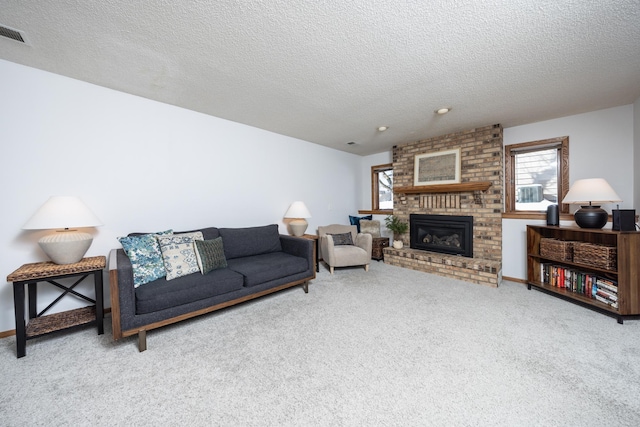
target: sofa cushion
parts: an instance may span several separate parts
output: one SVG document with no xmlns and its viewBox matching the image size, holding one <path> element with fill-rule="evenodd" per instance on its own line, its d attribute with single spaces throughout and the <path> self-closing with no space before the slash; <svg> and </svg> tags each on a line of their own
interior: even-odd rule
<svg viewBox="0 0 640 427">
<path fill-rule="evenodd" d="M 131 262 L 133 270 L 133 282 L 135 287 L 154 281 L 166 275 L 166 272 L 162 258 L 162 254 L 157 240 L 155 235 L 169 235 L 173 233 L 172 229 L 156 233 L 140 234 L 133 234 L 126 237 L 119 237 L 118 239 Z"/>
<path fill-rule="evenodd" d="M 175 234 L 181 234 L 197 232 L 201 232 L 204 240 L 211 240 L 216 238 L 220 236 L 218 229 L 219 228 L 213 227 L 207 227 L 207 228 L 185 231 L 176 231 Z"/>
<path fill-rule="evenodd" d="M 297 257 L 283 252 L 273 252 L 265 254 L 227 260 L 228 268 L 240 273 L 244 276 L 244 286 L 249 287 L 264 283 L 273 280 L 303 272 L 309 268 L 306 258 Z"/>
<path fill-rule="evenodd" d="M 229 269 L 217 269 L 205 275 L 192 275 L 180 277 L 170 281 L 160 278 L 149 285 L 140 287 L 135 290 L 136 300 L 136 314 L 145 314 L 185 304 L 238 290 L 243 287 L 243 275 Z"/>
<path fill-rule="evenodd" d="M 172 280 L 178 277 L 195 273 L 200 271 L 197 261 L 193 242 L 196 240 L 203 240 L 202 232 L 192 232 L 190 233 L 175 234 L 167 236 L 156 236 L 162 253 L 162 257 L 166 273 L 166 280 Z"/>
<path fill-rule="evenodd" d="M 204 239 L 207 240 L 211 240 L 220 237 L 219 231 L 218 228 L 214 227 L 208 227 L 200 230 L 203 234 Z"/>
<path fill-rule="evenodd" d="M 265 226 L 241 228 L 220 228 L 219 231 L 223 241 L 225 255 L 228 262 L 231 259 L 274 252 L 278 252 L 282 250 L 278 228 L 276 224 Z"/>
<path fill-rule="evenodd" d="M 224 252 L 222 237 L 215 238 L 217 239 L 198 241 L 200 240 L 195 241 L 196 258 L 202 274 L 206 274 L 213 270 L 227 267 L 227 263 Z"/>
<path fill-rule="evenodd" d="M 202 231 L 196 230 L 197 231 L 183 232 L 173 232 L 175 233 L 171 237 L 176 237 L 194 240 L 204 240 L 204 237 Z"/>
<path fill-rule="evenodd" d="M 178 234 L 183 234 L 197 232 L 201 232 L 205 240 L 210 240 L 216 238 L 220 236 L 218 228 L 214 227 L 208 227 L 206 228 L 198 229 L 194 230 L 182 231 L 175 231 L 171 230 L 171 233 Z M 137 232 L 133 232 L 128 234 L 128 236 L 138 236 L 146 234 L 158 234 L 160 233 Z"/>
</svg>

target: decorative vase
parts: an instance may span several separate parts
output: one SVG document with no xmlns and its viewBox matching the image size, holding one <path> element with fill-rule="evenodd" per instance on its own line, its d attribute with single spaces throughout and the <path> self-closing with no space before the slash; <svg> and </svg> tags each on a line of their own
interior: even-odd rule
<svg viewBox="0 0 640 427">
<path fill-rule="evenodd" d="M 394 240 L 393 243 L 393 247 L 396 249 L 402 249 L 403 247 L 403 241 L 401 240 Z"/>
</svg>

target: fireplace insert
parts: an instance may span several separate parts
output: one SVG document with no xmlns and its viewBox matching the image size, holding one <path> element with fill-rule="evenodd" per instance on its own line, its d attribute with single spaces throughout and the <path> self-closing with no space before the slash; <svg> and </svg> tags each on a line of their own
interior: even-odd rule
<svg viewBox="0 0 640 427">
<path fill-rule="evenodd" d="M 410 248 L 415 249 L 462 256 L 473 258 L 473 216 L 432 215 L 420 214 L 410 214 Z"/>
</svg>

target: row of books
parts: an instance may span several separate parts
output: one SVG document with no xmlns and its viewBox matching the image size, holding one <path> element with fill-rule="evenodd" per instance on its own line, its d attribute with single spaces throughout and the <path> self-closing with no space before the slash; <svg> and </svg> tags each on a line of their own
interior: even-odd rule
<svg viewBox="0 0 640 427">
<path fill-rule="evenodd" d="M 608 305 L 618 310 L 618 289 L 616 281 L 594 274 L 562 266 L 549 263 L 541 263 L 541 275 L 543 283 L 552 286 L 565 289 L 572 292 L 580 294 Z"/>
</svg>

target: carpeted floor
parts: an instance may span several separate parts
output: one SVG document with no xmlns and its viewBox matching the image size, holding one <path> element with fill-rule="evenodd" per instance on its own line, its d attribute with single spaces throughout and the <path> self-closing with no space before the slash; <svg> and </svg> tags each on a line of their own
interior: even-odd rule
<svg viewBox="0 0 640 427">
<path fill-rule="evenodd" d="M 306 295 L 299 287 L 213 314 L 149 332 L 147 352 L 138 353 L 136 338 L 112 342 L 109 318 L 105 321 L 105 335 L 99 337 L 92 327 L 28 341 L 26 358 L 15 359 L 15 337 L 0 340 L 0 424 L 4 426 L 51 426 L 64 425 L 119 426 L 138 425 L 307 426 L 640 426 L 640 320 L 630 320 L 619 326 L 614 319 L 509 281 L 495 289 L 373 262 L 369 273 L 361 269 L 338 269 L 332 277 L 323 267 Z"/>
</svg>

